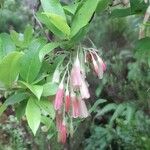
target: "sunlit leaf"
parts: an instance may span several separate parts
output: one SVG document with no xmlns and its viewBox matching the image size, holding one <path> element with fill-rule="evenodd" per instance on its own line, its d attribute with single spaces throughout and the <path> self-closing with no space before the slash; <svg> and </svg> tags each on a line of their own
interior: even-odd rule
<svg viewBox="0 0 150 150">
<path fill-rule="evenodd" d="M 28 125 L 29 123 L 29 126 L 31 129 L 34 135 L 35 135 L 37 130 L 38 130 L 40 124 L 41 118 L 41 112 L 39 107 L 36 103 L 37 99 L 32 97 L 28 100 L 28 101 L 25 114 L 26 114 Z"/>
</svg>

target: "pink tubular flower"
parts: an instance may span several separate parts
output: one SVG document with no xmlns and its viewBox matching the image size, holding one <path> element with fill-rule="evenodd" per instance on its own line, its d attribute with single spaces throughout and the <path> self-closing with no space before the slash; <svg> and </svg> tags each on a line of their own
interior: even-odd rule
<svg viewBox="0 0 150 150">
<path fill-rule="evenodd" d="M 98 77 L 99 75 L 99 67 L 94 57 L 93 58 L 93 54 L 91 54 L 92 58 L 93 67 L 94 71 L 95 72 Z"/>
<path fill-rule="evenodd" d="M 79 102 L 80 112 L 80 116 L 81 118 L 85 118 L 89 116 L 89 113 L 86 106 L 85 101 L 79 98 Z"/>
<path fill-rule="evenodd" d="M 65 111 L 68 112 L 69 112 L 71 100 L 68 89 L 67 88 L 65 95 Z"/>
<path fill-rule="evenodd" d="M 82 99 L 86 99 L 90 98 L 90 94 L 88 88 L 88 83 L 84 80 L 86 79 L 82 78 L 82 83 L 80 88 L 80 92 Z"/>
<path fill-rule="evenodd" d="M 80 62 L 78 56 L 78 54 L 76 58 L 76 59 L 73 65 L 71 72 L 71 83 L 74 88 L 79 88 L 81 85 L 81 75 Z"/>
<path fill-rule="evenodd" d="M 58 132 L 58 137 L 59 143 L 60 141 L 63 145 L 64 144 L 66 143 L 67 135 L 67 128 L 64 122 L 63 122 L 61 126 L 59 131 Z"/>
<path fill-rule="evenodd" d="M 97 59 L 99 64 L 103 71 L 106 71 L 106 65 L 101 58 L 101 56 L 100 58 L 97 54 Z"/>
<path fill-rule="evenodd" d="M 96 52 L 94 52 L 97 59 L 97 62 L 95 59 L 93 55 L 93 53 L 91 53 L 92 61 L 94 69 L 94 70 L 96 74 L 99 78 L 100 79 L 104 78 L 103 77 L 103 73 L 106 69 L 106 65 L 101 58 L 101 56 L 100 58 Z"/>
<path fill-rule="evenodd" d="M 79 117 L 80 113 L 79 107 L 79 103 L 76 96 L 75 95 L 71 95 L 72 105 L 72 117 L 75 118 Z"/>
<path fill-rule="evenodd" d="M 59 110 L 61 107 L 63 103 L 64 91 L 63 83 L 61 82 L 58 89 L 55 97 L 54 106 L 55 110 Z"/>
</svg>

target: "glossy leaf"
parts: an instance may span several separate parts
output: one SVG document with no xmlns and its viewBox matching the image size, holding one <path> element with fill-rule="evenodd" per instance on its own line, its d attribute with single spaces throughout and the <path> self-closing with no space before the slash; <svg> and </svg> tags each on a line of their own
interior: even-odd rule
<svg viewBox="0 0 150 150">
<path fill-rule="evenodd" d="M 42 61 L 45 55 L 49 53 L 53 50 L 60 45 L 60 43 L 54 42 L 53 43 L 49 43 L 44 46 L 39 52 L 39 57 L 40 61 Z"/>
<path fill-rule="evenodd" d="M 27 93 L 16 93 L 6 99 L 5 104 L 8 105 L 13 105 L 17 103 L 19 103 L 24 100 L 28 98 L 28 97 Z"/>
<path fill-rule="evenodd" d="M 63 8 L 60 3 L 59 0 L 41 0 L 41 3 L 44 10 L 44 12 L 52 13 L 63 17 L 65 19 L 66 18 Z"/>
<path fill-rule="evenodd" d="M 35 85 L 29 84 L 25 82 L 21 81 L 18 82 L 22 84 L 29 89 L 38 99 L 39 101 L 41 97 L 41 96 L 43 92 L 43 86 L 41 85 Z"/>
<path fill-rule="evenodd" d="M 100 0 L 97 7 L 96 12 L 99 13 L 103 11 L 108 7 L 111 2 L 111 0 Z"/>
<path fill-rule="evenodd" d="M 59 30 L 64 33 L 65 36 L 69 36 L 70 32 L 70 28 L 67 23 L 65 19 L 63 17 L 56 14 L 48 13 L 43 13 L 46 14 L 49 19 L 54 26 Z"/>
<path fill-rule="evenodd" d="M 15 45 L 8 34 L 4 33 L 1 33 L 0 36 L 0 58 L 2 58 L 8 54 L 9 53 L 15 50 L 16 49 Z"/>
<path fill-rule="evenodd" d="M 130 15 L 132 15 L 131 10 L 131 8 L 125 8 L 123 9 L 114 9 L 111 13 L 111 17 L 117 18 L 118 17 L 126 17 Z"/>
<path fill-rule="evenodd" d="M 24 46 L 28 46 L 32 40 L 32 35 L 33 37 L 32 33 L 33 35 L 33 30 L 32 26 L 27 26 L 24 32 Z"/>
<path fill-rule="evenodd" d="M 44 24 L 45 24 L 48 29 L 54 34 L 56 35 L 54 36 L 60 37 L 58 38 L 65 39 L 66 38 L 64 34 L 62 33 L 64 32 L 62 32 L 52 24 L 47 15 L 42 13 L 41 15 L 41 13 L 37 13 L 37 16 L 40 21 Z"/>
<path fill-rule="evenodd" d="M 73 19 L 71 26 L 71 38 L 77 34 L 81 28 L 82 28 L 87 25 L 95 11 L 99 2 L 99 0 L 95 0 L 94 2 L 90 0 L 86 0 L 82 6 L 76 13 Z"/>
<path fill-rule="evenodd" d="M 54 83 L 50 82 L 49 82 L 43 85 L 43 91 L 42 96 L 47 96 L 45 97 L 55 95 L 57 91 L 58 87 L 58 85 Z"/>
<path fill-rule="evenodd" d="M 37 99 L 36 99 L 32 97 L 28 100 L 28 101 L 25 114 L 26 114 L 28 125 L 29 123 L 29 126 L 31 129 L 34 135 L 35 135 L 37 130 L 38 130 L 40 124 L 41 118 L 41 112 L 39 107 L 36 103 Z"/>
<path fill-rule="evenodd" d="M 21 65 L 21 69 L 20 74 L 23 79 L 27 82 L 30 83 L 34 81 L 38 75 L 39 72 L 41 67 L 42 63 L 39 58 L 39 51 L 43 46 L 43 45 L 42 41 L 38 40 L 36 40 L 32 42 L 29 48 L 29 49 L 23 57 L 22 57 L 20 65 Z"/>
<path fill-rule="evenodd" d="M 80 3 L 70 3 L 72 4 L 65 5 L 63 8 L 66 13 L 70 15 L 74 15 L 76 11 L 79 4 Z"/>
<path fill-rule="evenodd" d="M 13 53 L 9 53 L 6 57 L 5 56 L 2 60 L 0 64 L 0 82 L 1 86 L 6 87 L 4 86 L 8 87 L 12 86 L 12 83 L 16 80 L 20 70 L 19 62 L 21 57 L 23 56 L 23 53 L 19 52 L 11 52 Z"/>
</svg>

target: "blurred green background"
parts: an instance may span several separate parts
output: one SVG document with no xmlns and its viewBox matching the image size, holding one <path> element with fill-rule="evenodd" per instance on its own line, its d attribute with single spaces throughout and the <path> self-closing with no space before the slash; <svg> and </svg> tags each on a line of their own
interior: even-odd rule
<svg viewBox="0 0 150 150">
<path fill-rule="evenodd" d="M 147 61 L 146 56 L 141 56 L 136 50 L 134 46 L 138 38 L 139 26 L 142 21 L 142 16 L 132 16 L 124 18 L 112 18 L 108 11 L 94 16 L 88 34 L 82 44 L 88 45 L 89 47 L 96 46 L 100 52 L 107 65 L 107 70 L 102 81 L 91 77 L 91 74 L 88 75 L 88 79 L 90 86 L 90 92 L 92 96 L 88 103 L 91 113 L 90 117 L 85 120 L 78 120 L 74 122 L 76 127 L 73 139 L 69 136 L 66 145 L 61 145 L 57 143 L 57 138 L 52 131 L 45 132 L 44 128 L 42 126 L 38 132 L 36 137 L 33 136 L 25 121 L 20 122 L 15 118 L 12 107 L 6 111 L 4 115 L 0 118 L 0 150 L 59 150 L 63 149 L 72 150 L 131 150 L 150 150 L 150 81 L 150 68 Z M 23 32 L 27 24 L 32 24 L 35 28 L 37 37 L 40 31 L 38 26 L 34 26 L 33 9 L 35 12 L 38 8 L 39 2 L 36 0 L 0 0 L 0 33 L 5 32 L 9 33 L 12 28 L 18 32 Z"/>
</svg>

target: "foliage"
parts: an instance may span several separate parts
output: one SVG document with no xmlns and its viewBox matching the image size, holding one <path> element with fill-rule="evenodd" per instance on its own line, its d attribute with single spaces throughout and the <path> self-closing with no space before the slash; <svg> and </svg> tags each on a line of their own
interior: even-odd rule
<svg viewBox="0 0 150 150">
<path fill-rule="evenodd" d="M 111 119 L 107 119 L 109 122 L 109 124 L 105 123 L 101 123 L 103 126 L 96 123 L 98 121 L 93 122 L 92 127 L 90 130 L 90 134 L 91 136 L 85 140 L 85 149 L 89 150 L 90 149 L 117 149 L 121 149 L 123 148 L 127 150 L 135 149 L 139 149 L 148 150 L 150 147 L 149 142 L 150 138 L 150 134 L 149 130 L 150 120 L 148 116 L 146 115 L 141 111 L 135 111 L 135 106 L 129 104 L 124 108 L 128 110 L 121 113 L 121 109 L 123 111 L 122 103 L 115 108 L 115 112 L 111 117 L 109 114 L 110 118 Z M 111 108 L 111 104 L 109 104 L 102 108 L 103 109 L 99 112 L 103 112 L 107 113 L 107 115 Z M 103 118 L 97 117 L 97 121 L 99 119 L 100 123 L 105 119 Z M 115 118 L 115 126 L 111 126 L 110 124 Z M 106 114 L 104 117 L 106 118 Z"/>
<path fill-rule="evenodd" d="M 1 32 L 10 30 L 10 34 L 6 33 L 0 33 L 0 95 L 5 99 L 0 108 L 0 115 L 10 106 L 13 107 L 19 120 L 25 117 L 34 135 L 38 134 L 39 127 L 42 126 L 42 130 L 50 133 L 46 138 L 56 142 L 56 129 L 54 121 L 57 114 L 53 106 L 53 100 L 59 85 L 52 82 L 53 75 L 59 66 L 61 72 L 65 72 L 67 62 L 71 59 L 71 64 L 78 50 L 83 51 L 89 45 L 96 48 L 96 45 L 102 48 L 101 52 L 107 60 L 107 73 L 101 81 L 89 77 L 92 84 L 94 79 L 99 84 L 97 89 L 92 91 L 98 97 L 102 97 L 105 99 L 99 99 L 89 111 L 92 113 L 91 119 L 100 121 L 100 125 L 93 122 L 90 131 L 91 136 L 86 139 L 85 149 L 110 149 L 114 148 L 133 149 L 144 149 L 148 150 L 150 148 L 149 129 L 149 117 L 144 115 L 149 113 L 150 106 L 149 99 L 150 98 L 149 91 L 149 77 L 150 56 L 149 58 L 150 45 L 149 22 L 147 21 L 142 23 L 141 17 L 146 13 L 149 6 L 149 0 L 146 4 L 144 0 L 131 0 L 126 4 L 122 1 L 116 5 L 110 0 L 95 0 L 94 2 L 90 0 L 61 1 L 55 0 L 41 0 L 41 6 L 37 12 L 32 14 L 33 16 L 34 23 L 25 27 L 25 22 L 29 21 L 24 12 L 20 1 L 7 1 L 1 3 L 0 13 L 2 16 L 2 20 L 0 23 Z M 18 143 L 14 145 L 20 148 L 24 147 L 22 131 L 13 129 L 11 134 L 16 138 Z M 74 123 L 74 127 L 78 126 L 78 121 L 68 119 L 66 119 L 69 123 L 69 129 L 70 135 L 73 131 L 72 122 Z M 2 126 L 2 130 L 12 129 L 12 126 L 6 127 Z M 138 40 L 138 29 L 140 28 L 142 32 Z M 89 74 L 89 65 L 86 69 Z M 106 124 L 102 121 L 106 119 Z M 17 15 L 21 14 L 19 19 Z M 87 37 L 88 30 L 90 31 Z M 7 27 L 10 25 L 14 27 Z M 29 17 L 31 14 L 29 11 Z"/>
</svg>

